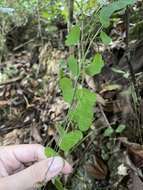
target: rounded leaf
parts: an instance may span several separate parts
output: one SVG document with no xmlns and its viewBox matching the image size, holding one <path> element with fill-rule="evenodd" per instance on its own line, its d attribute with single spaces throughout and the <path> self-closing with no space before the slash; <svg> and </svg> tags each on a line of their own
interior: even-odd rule
<svg viewBox="0 0 143 190">
<path fill-rule="evenodd" d="M 68 35 L 67 38 L 66 42 L 65 42 L 67 46 L 70 46 L 77 45 L 80 39 L 80 30 L 79 26 L 73 26 L 71 29 L 71 30 Z"/>
<path fill-rule="evenodd" d="M 62 91 L 63 97 L 66 102 L 71 103 L 73 98 L 74 91 L 72 83 L 72 80 L 66 77 L 65 77 L 61 79 L 60 82 L 60 87 Z"/>
<path fill-rule="evenodd" d="M 83 135 L 81 131 L 77 130 L 70 132 L 65 134 L 62 138 L 61 143 L 59 145 L 60 149 L 61 149 L 66 152 L 67 152 L 77 144 L 83 137 Z"/>
<path fill-rule="evenodd" d="M 45 150 L 45 155 L 48 157 L 52 157 L 57 155 L 57 151 L 56 153 L 52 148 L 48 147 L 46 147 Z"/>
</svg>

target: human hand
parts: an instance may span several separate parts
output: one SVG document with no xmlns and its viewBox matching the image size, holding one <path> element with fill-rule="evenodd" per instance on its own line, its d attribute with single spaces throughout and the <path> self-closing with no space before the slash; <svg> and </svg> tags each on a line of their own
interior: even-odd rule
<svg viewBox="0 0 143 190">
<path fill-rule="evenodd" d="M 44 153 L 44 147 L 41 145 L 36 144 L 34 145 L 31 144 L 27 145 L 22 145 L 4 146 L 0 147 L 0 190 L 31 190 L 35 189 L 37 183 L 43 182 L 44 180 L 48 181 L 52 179 L 54 177 L 61 173 L 66 174 L 67 174 L 71 173 L 72 169 L 72 167 L 65 161 L 60 157 L 57 157 L 47 158 Z M 29 164 L 29 165 L 32 165 L 28 167 L 25 167 Z"/>
</svg>

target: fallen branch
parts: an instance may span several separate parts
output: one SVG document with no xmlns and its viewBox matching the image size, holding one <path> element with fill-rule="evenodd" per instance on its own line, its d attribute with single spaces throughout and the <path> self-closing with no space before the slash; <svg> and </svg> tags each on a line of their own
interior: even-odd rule
<svg viewBox="0 0 143 190">
<path fill-rule="evenodd" d="M 15 78 L 11 79 L 10 79 L 1 83 L 0 82 L 0 86 L 8 85 L 9 84 L 21 81 L 24 77 L 22 76 L 18 77 Z"/>
</svg>

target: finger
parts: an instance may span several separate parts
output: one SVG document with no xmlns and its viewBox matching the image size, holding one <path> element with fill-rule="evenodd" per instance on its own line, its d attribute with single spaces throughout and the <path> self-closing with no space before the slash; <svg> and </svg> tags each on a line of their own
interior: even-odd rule
<svg viewBox="0 0 143 190">
<path fill-rule="evenodd" d="M 39 182 L 43 182 L 44 180 L 48 181 L 62 172 L 63 174 L 67 174 L 72 172 L 72 169 L 70 165 L 60 157 L 53 157 L 55 158 L 50 158 L 39 162 L 24 170 L 18 173 L 8 177 L 0 179 L 0 189 L 3 190 L 11 190 L 11 187 L 16 190 L 26 190 L 34 188 Z"/>
<path fill-rule="evenodd" d="M 0 149 L 0 154 L 3 159 L 7 158 L 7 159 L 11 161 L 12 158 L 17 160 L 17 161 L 22 163 L 26 163 L 34 161 L 40 161 L 44 159 L 46 159 L 46 157 L 44 153 L 44 147 L 42 145 L 36 144 L 26 144 L 24 145 L 17 145 L 2 147 Z"/>
<path fill-rule="evenodd" d="M 4 167 L 5 172 L 1 173 L 1 169 L 0 171 L 0 175 L 2 176 L 6 176 L 5 173 L 7 173 L 10 175 L 14 173 L 21 168 L 23 168 L 23 164 L 36 161 L 40 161 L 44 159 L 46 159 L 46 157 L 44 153 L 44 148 L 42 145 L 36 144 L 28 144 L 26 145 L 16 145 L 12 146 L 0 147 L 0 162 Z"/>
</svg>

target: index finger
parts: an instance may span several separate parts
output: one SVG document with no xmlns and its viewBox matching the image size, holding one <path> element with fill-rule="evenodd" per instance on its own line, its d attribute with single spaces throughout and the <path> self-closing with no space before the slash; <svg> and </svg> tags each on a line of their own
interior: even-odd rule
<svg viewBox="0 0 143 190">
<path fill-rule="evenodd" d="M 46 157 L 44 153 L 44 147 L 42 145 L 38 144 L 26 144 L 22 145 L 12 145 L 0 148 L 0 153 L 2 153 L 3 157 L 5 154 L 5 156 L 10 158 L 14 158 L 18 161 L 22 163 L 34 162 L 35 161 L 40 161 L 44 159 L 46 159 Z"/>
</svg>

